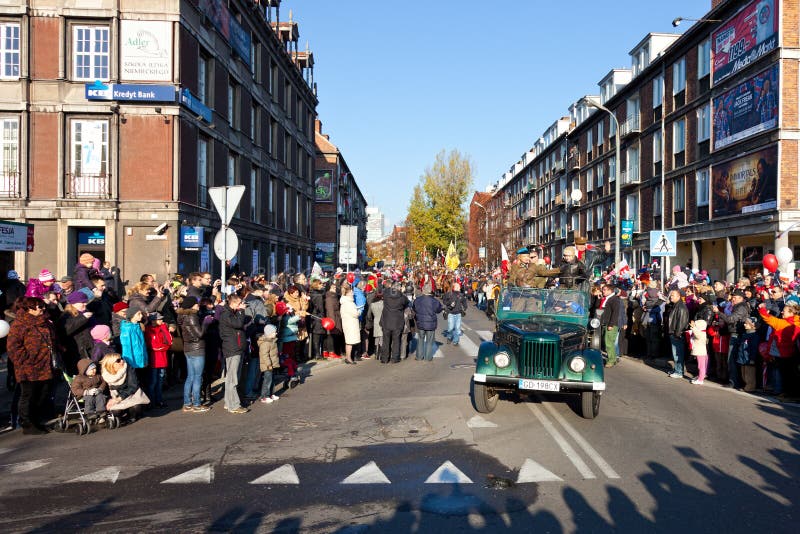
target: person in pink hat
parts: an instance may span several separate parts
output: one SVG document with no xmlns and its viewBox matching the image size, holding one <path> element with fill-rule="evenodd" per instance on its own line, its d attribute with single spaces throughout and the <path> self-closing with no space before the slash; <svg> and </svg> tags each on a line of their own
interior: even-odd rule
<svg viewBox="0 0 800 534">
<path fill-rule="evenodd" d="M 31 278 L 27 284 L 25 296 L 39 298 L 43 298 L 46 293 L 53 290 L 53 285 L 55 282 L 55 276 L 47 269 L 42 269 L 37 278 Z"/>
</svg>

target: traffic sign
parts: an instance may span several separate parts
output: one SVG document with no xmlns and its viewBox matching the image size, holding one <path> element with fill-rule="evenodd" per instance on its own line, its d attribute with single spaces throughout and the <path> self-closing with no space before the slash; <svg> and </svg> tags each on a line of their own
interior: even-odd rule
<svg viewBox="0 0 800 534">
<path fill-rule="evenodd" d="M 238 237 L 234 230 L 230 228 L 218 231 L 214 239 L 214 250 L 215 254 L 219 259 L 224 261 L 231 260 L 236 254 L 238 250 Z"/>
<path fill-rule="evenodd" d="M 229 225 L 245 191 L 245 185 L 214 187 L 208 189 L 209 195 L 223 222 L 223 225 Z"/>
<path fill-rule="evenodd" d="M 663 257 L 668 256 L 676 256 L 677 232 L 675 231 L 650 231 L 650 255 Z"/>
</svg>

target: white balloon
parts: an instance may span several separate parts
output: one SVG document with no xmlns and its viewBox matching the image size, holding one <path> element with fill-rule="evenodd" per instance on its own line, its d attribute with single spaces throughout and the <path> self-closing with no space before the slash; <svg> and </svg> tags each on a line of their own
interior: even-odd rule
<svg viewBox="0 0 800 534">
<path fill-rule="evenodd" d="M 793 262 L 793 254 L 792 250 L 788 247 L 781 247 L 776 251 L 775 255 L 778 260 L 779 265 L 784 265 Z"/>
<path fill-rule="evenodd" d="M 5 338 L 8 334 L 10 329 L 10 325 L 7 321 L 3 320 L 0 320 L 0 338 Z"/>
</svg>

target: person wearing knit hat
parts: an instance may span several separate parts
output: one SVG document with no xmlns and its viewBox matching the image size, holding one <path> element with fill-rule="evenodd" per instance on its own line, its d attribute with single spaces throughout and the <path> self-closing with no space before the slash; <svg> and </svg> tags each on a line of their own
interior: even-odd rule
<svg viewBox="0 0 800 534">
<path fill-rule="evenodd" d="M 125 302 L 118 302 L 113 305 L 112 310 L 115 314 L 128 309 L 129 305 Z"/>
<path fill-rule="evenodd" d="M 111 331 L 109 327 L 105 325 L 100 324 L 95 326 L 90 330 L 90 334 L 94 340 L 103 340 L 110 339 Z"/>
<path fill-rule="evenodd" d="M 9 270 L 7 274 L 7 279 L 10 280 L 19 280 L 19 275 L 17 271 L 15 270 Z"/>
<path fill-rule="evenodd" d="M 74 305 L 75 304 L 86 304 L 89 300 L 86 294 L 80 291 L 76 291 L 67 296 L 67 300 L 68 304 Z"/>
<path fill-rule="evenodd" d="M 91 358 L 93 362 L 99 362 L 108 354 L 116 352 L 116 348 L 111 346 L 111 341 L 112 337 L 111 330 L 107 325 L 96 325 L 90 330 L 90 334 L 94 341 L 94 343 Z"/>
<path fill-rule="evenodd" d="M 55 276 L 47 269 L 42 269 L 39 274 L 38 279 L 43 283 L 48 283 L 46 282 L 54 283 L 55 279 Z"/>
</svg>

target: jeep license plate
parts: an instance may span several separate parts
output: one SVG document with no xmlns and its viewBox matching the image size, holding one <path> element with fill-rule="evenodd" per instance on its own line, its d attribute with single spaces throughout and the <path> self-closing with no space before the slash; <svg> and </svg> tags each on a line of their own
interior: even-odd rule
<svg viewBox="0 0 800 534">
<path fill-rule="evenodd" d="M 558 392 L 560 391 L 560 382 L 555 382 L 542 380 L 520 379 L 518 385 L 519 389 Z"/>
</svg>

